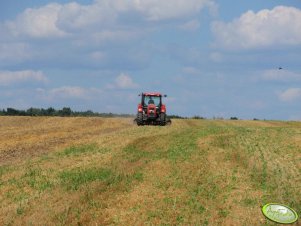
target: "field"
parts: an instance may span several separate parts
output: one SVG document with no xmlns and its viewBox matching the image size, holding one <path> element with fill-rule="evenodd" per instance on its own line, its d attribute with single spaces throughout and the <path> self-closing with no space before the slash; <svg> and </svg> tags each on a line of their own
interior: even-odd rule
<svg viewBox="0 0 301 226">
<path fill-rule="evenodd" d="M 0 225 L 247 225 L 277 225 L 265 219 L 261 212 L 261 206 L 269 202 L 278 202 L 291 206 L 301 215 L 301 122 L 259 121 L 174 120 L 172 126 L 160 127 L 149 126 L 139 127 L 133 124 L 131 119 L 28 117 L 0 117 Z"/>
</svg>

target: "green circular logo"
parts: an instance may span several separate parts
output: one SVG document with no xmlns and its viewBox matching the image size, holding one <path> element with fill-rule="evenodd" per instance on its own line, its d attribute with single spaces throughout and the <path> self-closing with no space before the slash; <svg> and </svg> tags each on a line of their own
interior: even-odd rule
<svg viewBox="0 0 301 226">
<path fill-rule="evenodd" d="M 275 222 L 285 224 L 289 224 L 293 223 L 298 220 L 298 214 L 291 208 L 287 206 L 280 204 L 275 203 L 271 203 L 263 206 L 262 209 L 263 214 L 269 219 Z"/>
</svg>

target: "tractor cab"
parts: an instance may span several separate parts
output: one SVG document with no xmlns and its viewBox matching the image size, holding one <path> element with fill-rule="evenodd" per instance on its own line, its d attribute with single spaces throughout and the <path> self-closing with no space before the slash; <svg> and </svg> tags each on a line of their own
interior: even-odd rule
<svg viewBox="0 0 301 226">
<path fill-rule="evenodd" d="M 142 96 L 142 98 L 141 102 L 143 106 L 143 108 L 148 108 L 146 107 L 150 104 L 153 104 L 157 107 L 155 108 L 160 108 L 162 104 L 162 95 L 160 94 L 144 93 L 140 96 Z"/>
</svg>

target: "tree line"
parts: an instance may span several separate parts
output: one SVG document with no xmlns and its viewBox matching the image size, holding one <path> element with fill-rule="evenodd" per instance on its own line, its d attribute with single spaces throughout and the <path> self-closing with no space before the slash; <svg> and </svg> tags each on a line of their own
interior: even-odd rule
<svg viewBox="0 0 301 226">
<path fill-rule="evenodd" d="M 69 107 L 64 107 L 61 109 L 56 109 L 52 107 L 46 108 L 47 109 L 41 108 L 34 108 L 32 107 L 26 110 L 21 110 L 13 108 L 7 108 L 2 110 L 2 112 L 0 109 L 0 116 L 53 116 L 70 117 L 75 116 L 73 117 L 79 116 L 86 117 L 84 116 L 90 117 L 94 116 L 95 117 L 134 117 L 137 115 L 133 114 L 123 114 L 109 113 L 105 113 L 93 112 L 92 110 L 82 111 L 74 111 Z M 168 118 L 188 119 L 188 117 L 184 117 L 177 115 L 169 115 Z M 195 116 L 191 118 L 200 119 L 204 119 L 203 117 Z"/>
<path fill-rule="evenodd" d="M 1 111 L 0 109 L 0 116 L 49 116 L 70 117 L 134 117 L 137 115 L 133 114 L 124 114 L 108 113 L 104 113 L 94 112 L 90 110 L 84 111 L 74 111 L 69 107 L 64 107 L 61 109 L 55 109 L 52 107 L 46 108 L 48 109 L 40 108 L 34 108 L 32 107 L 26 110 L 19 110 L 14 108 L 10 108 L 4 109 Z M 168 118 L 173 119 L 206 119 L 205 117 L 199 116 L 198 115 L 191 117 L 184 117 L 177 115 L 171 114 L 173 115 L 168 115 Z M 230 120 L 240 120 L 236 117 L 231 117 Z M 219 118 L 213 117 L 213 119 L 220 119 L 222 120 L 224 118 Z M 259 120 L 254 118 L 253 120 Z"/>
<path fill-rule="evenodd" d="M 128 114 L 124 114 L 106 113 L 102 113 L 94 112 L 90 110 L 84 111 L 74 111 L 69 107 L 64 107 L 61 109 L 55 109 L 51 107 L 50 107 L 46 109 L 42 108 L 34 108 L 32 107 L 26 110 L 20 110 L 12 108 L 3 109 L 0 113 L 1 116 L 50 116 L 71 117 L 80 117 L 78 116 L 85 117 L 92 117 L 90 116 L 97 117 L 132 117 L 135 115 Z"/>
</svg>

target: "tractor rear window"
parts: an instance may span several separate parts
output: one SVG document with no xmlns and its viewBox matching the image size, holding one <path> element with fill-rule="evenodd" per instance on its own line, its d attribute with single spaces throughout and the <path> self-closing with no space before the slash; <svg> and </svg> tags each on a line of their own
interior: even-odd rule
<svg viewBox="0 0 301 226">
<path fill-rule="evenodd" d="M 160 97 L 156 96 L 145 96 L 144 101 L 145 105 L 152 104 L 156 104 L 154 105 L 159 106 L 160 102 Z"/>
</svg>

